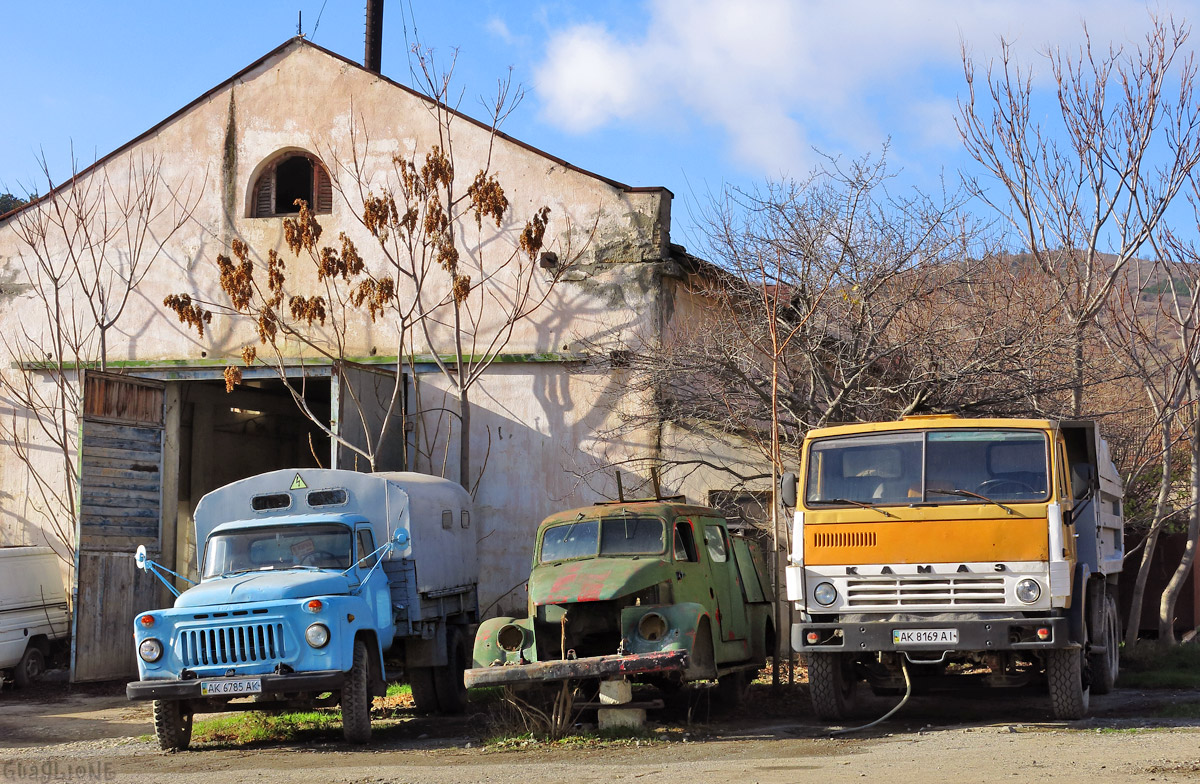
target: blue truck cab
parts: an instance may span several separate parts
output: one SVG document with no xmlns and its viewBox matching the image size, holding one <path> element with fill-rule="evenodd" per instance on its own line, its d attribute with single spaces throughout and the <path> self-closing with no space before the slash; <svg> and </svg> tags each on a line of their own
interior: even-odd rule
<svg viewBox="0 0 1200 784">
<path fill-rule="evenodd" d="M 477 562 L 469 495 L 455 483 L 431 476 L 408 473 L 364 474 L 351 471 L 301 469 L 271 472 L 234 483 L 206 495 L 195 509 L 200 582 L 179 594 L 171 608 L 138 614 L 133 623 L 140 679 L 126 686 L 131 700 L 153 700 L 155 731 L 162 749 L 185 749 L 190 741 L 192 716 L 197 712 L 289 708 L 341 705 L 345 739 L 359 743 L 370 739 L 370 700 L 385 693 L 389 670 L 403 669 L 420 709 L 447 712 L 459 711 L 466 696 L 461 685 L 470 629 L 477 619 Z M 154 572 L 164 571 L 138 551 L 138 564 Z"/>
</svg>

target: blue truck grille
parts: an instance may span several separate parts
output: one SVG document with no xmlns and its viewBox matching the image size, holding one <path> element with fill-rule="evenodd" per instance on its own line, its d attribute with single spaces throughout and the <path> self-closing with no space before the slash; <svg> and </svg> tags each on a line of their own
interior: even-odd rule
<svg viewBox="0 0 1200 784">
<path fill-rule="evenodd" d="M 256 624 L 233 625 L 184 630 L 180 633 L 179 646 L 180 655 L 185 667 L 212 665 L 230 665 L 283 659 L 285 655 L 283 623 L 260 623 Z"/>
</svg>

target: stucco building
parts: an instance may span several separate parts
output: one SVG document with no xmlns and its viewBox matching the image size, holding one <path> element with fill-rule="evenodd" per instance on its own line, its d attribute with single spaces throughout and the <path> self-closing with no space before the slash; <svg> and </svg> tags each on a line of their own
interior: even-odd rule
<svg viewBox="0 0 1200 784">
<path fill-rule="evenodd" d="M 227 394 L 222 371 L 259 338 L 250 320 L 215 317 L 201 337 L 161 304 L 171 293 L 222 302 L 214 260 L 241 239 L 260 264 L 271 249 L 287 256 L 283 225 L 297 197 L 312 205 L 328 242 L 344 233 L 357 244 L 368 266 L 378 263 L 377 242 L 360 220 L 360 186 L 383 188 L 394 158 L 421 160 L 447 130 L 428 98 L 299 37 L 290 40 L 91 167 L 40 201 L 0 222 L 0 366 L 12 383 L 0 406 L 5 443 L 0 446 L 0 544 L 55 544 L 54 513 L 29 470 L 61 482 L 71 469 L 13 390 L 27 381 L 53 398 L 55 330 L 48 328 L 45 271 L 38 273 L 38 257 L 65 260 L 80 241 L 50 224 L 40 253 L 29 243 L 30 218 L 81 193 L 128 189 L 152 161 L 161 190 L 146 233 L 154 250 L 113 327 L 103 330 L 107 375 L 90 372 L 82 384 L 74 370 L 98 359 L 98 337 L 86 338 L 87 353 L 63 357 L 82 416 L 65 424 L 82 491 L 73 587 L 76 602 L 75 675 L 81 679 L 123 676 L 133 665 L 127 624 L 137 610 L 165 601 L 149 577 L 133 570 L 132 551 L 140 543 L 181 573 L 195 572 L 190 513 L 203 494 L 229 481 L 276 468 L 311 465 L 366 468 L 301 415 L 274 367 L 244 367 L 241 384 Z M 664 188 L 633 188 L 588 172 L 451 112 L 456 183 L 461 193 L 487 163 L 504 186 L 514 220 L 463 229 L 464 256 L 481 248 L 516 248 L 526 215 L 550 207 L 543 252 L 530 282 L 545 304 L 514 328 L 472 392 L 473 487 L 482 566 L 481 607 L 485 615 L 522 612 L 534 526 L 551 511 L 616 495 L 611 471 L 579 478 L 603 463 L 668 455 L 679 440 L 663 425 L 622 432 L 621 442 L 598 443 L 599 434 L 617 432 L 621 410 L 656 406 L 655 395 L 628 391 L 618 363 L 591 363 L 588 358 L 631 345 L 652 347 L 695 307 L 686 285 L 697 264 L 670 241 L 672 194 Z M 380 470 L 408 468 L 457 478 L 452 395 L 430 354 L 448 355 L 451 332 L 435 325 L 430 340 L 417 336 L 412 361 L 402 366 L 401 434 L 381 456 Z M 299 345 L 283 343 L 285 374 L 302 387 L 309 409 L 343 435 L 363 426 L 348 402 L 365 399 L 372 375 L 347 371 Z M 386 370 L 396 367 L 395 324 L 357 314 L 345 323 L 343 354 Z M 116 240 L 114 261 L 99 272 L 63 277 L 61 314 L 95 329 L 89 305 L 124 263 Z M 703 503 L 730 487 L 724 476 L 696 470 L 668 489 Z M 504 326 L 495 309 L 481 312 L 477 334 L 491 335 Z M 647 478 L 640 468 L 625 475 L 628 489 Z M 290 269 L 298 284 L 310 272 L 297 262 Z M 14 439 L 32 448 L 17 455 Z"/>
</svg>

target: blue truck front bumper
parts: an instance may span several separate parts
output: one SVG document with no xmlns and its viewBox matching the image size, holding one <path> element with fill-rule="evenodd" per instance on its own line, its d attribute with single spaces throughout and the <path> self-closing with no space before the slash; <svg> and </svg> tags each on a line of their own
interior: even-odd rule
<svg viewBox="0 0 1200 784">
<path fill-rule="evenodd" d="M 134 681 L 127 684 L 127 698 L 131 700 L 205 700 L 214 699 L 201 694 L 201 681 L 243 680 L 250 678 L 261 680 L 261 692 L 256 695 L 276 695 L 307 692 L 323 692 L 340 690 L 344 685 L 346 673 L 339 671 L 297 672 L 282 674 L 247 674 L 226 678 L 155 679 Z"/>
</svg>

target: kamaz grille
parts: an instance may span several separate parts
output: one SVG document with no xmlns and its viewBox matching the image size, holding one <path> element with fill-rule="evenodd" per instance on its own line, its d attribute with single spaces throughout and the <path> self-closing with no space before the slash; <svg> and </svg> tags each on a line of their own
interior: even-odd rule
<svg viewBox="0 0 1200 784">
<path fill-rule="evenodd" d="M 1005 600 L 1005 583 L 1003 578 L 997 577 L 897 578 L 874 577 L 849 581 L 847 588 L 847 602 L 849 606 L 946 606 L 992 604 L 1003 604 Z"/>
<path fill-rule="evenodd" d="M 184 667 L 211 665 L 231 665 L 284 659 L 285 654 L 283 628 L 282 623 L 264 623 L 201 628 L 184 630 L 180 633 L 179 648 Z"/>
<path fill-rule="evenodd" d="M 872 531 L 865 532 L 854 531 L 852 532 L 836 532 L 832 533 L 820 532 L 814 534 L 813 546 L 818 548 L 823 547 L 837 547 L 841 548 L 854 547 L 876 547 L 876 533 Z"/>
</svg>

